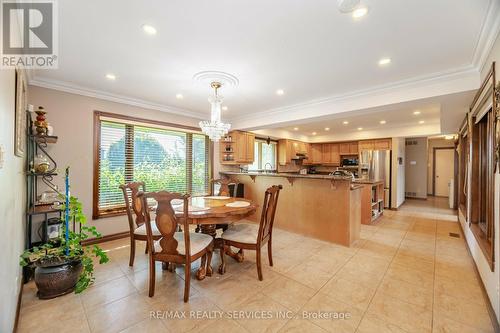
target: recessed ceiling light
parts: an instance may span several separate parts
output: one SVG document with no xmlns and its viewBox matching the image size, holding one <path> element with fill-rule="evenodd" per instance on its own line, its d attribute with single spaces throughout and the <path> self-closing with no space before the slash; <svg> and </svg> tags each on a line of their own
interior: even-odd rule
<svg viewBox="0 0 500 333">
<path fill-rule="evenodd" d="M 225 111 L 229 110 L 228 109 L 228 107 L 226 106 L 222 106 L 222 110 Z"/>
<path fill-rule="evenodd" d="M 316 135 L 318 133 L 316 132 L 312 132 L 312 135 Z"/>
<path fill-rule="evenodd" d="M 360 131 L 364 129 L 362 127 L 358 127 L 357 130 Z"/>
<path fill-rule="evenodd" d="M 347 125 L 350 123 L 347 121 L 343 121 L 343 125 Z"/>
<path fill-rule="evenodd" d="M 114 74 L 110 73 L 107 73 L 105 77 L 109 80 L 114 80 L 112 81 L 116 80 L 116 76 Z"/>
<path fill-rule="evenodd" d="M 420 115 L 421 113 L 421 112 L 417 110 L 418 111 L 414 111 L 413 114 L 416 115 Z"/>
<path fill-rule="evenodd" d="M 385 66 L 391 63 L 391 59 L 389 58 L 383 58 L 379 60 L 378 64 L 381 66 Z"/>
<path fill-rule="evenodd" d="M 382 120 L 378 123 L 382 124 L 386 124 L 386 121 L 384 120 Z"/>
<path fill-rule="evenodd" d="M 298 131 L 300 129 L 298 127 L 294 127 L 293 129 L 294 131 Z"/>
<path fill-rule="evenodd" d="M 142 25 L 142 28 L 144 32 L 150 35 L 156 35 L 157 31 L 153 26 L 147 24 L 143 24 L 145 25 Z"/>
<path fill-rule="evenodd" d="M 423 120 L 419 121 L 419 124 L 424 124 L 425 122 L 426 121 Z"/>
<path fill-rule="evenodd" d="M 324 130 L 326 131 L 330 131 L 330 128 L 329 127 L 325 127 Z"/>
<path fill-rule="evenodd" d="M 357 8 L 352 12 L 352 16 L 354 19 L 358 19 L 364 16 L 368 13 L 368 8 L 364 6 L 361 6 Z"/>
<path fill-rule="evenodd" d="M 179 99 L 183 99 L 184 98 L 182 94 L 178 93 L 177 95 L 176 93 L 176 98 Z"/>
<path fill-rule="evenodd" d="M 277 91 L 276 89 L 276 94 L 280 96 L 283 95 L 284 95 L 284 90 L 282 89 L 278 89 Z"/>
</svg>

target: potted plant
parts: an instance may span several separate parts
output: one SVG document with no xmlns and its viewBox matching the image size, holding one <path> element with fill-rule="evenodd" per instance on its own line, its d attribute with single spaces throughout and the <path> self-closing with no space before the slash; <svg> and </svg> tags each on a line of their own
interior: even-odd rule
<svg viewBox="0 0 500 333">
<path fill-rule="evenodd" d="M 79 293 L 85 290 L 94 280 L 94 262 L 92 257 L 98 258 L 100 265 L 110 261 L 105 253 L 98 245 L 88 246 L 82 246 L 82 242 L 91 236 L 98 238 L 102 237 L 94 226 L 86 226 L 86 218 L 82 210 L 82 203 L 75 197 L 69 195 L 69 168 L 66 168 L 66 194 L 59 193 L 65 203 L 61 205 L 63 221 L 61 231 L 58 237 L 41 245 L 25 251 L 20 257 L 20 266 L 30 265 L 35 267 L 35 283 L 38 289 L 37 295 L 41 299 L 51 299 L 72 292 Z M 69 221 L 79 226 L 79 232 L 69 230 Z"/>
</svg>

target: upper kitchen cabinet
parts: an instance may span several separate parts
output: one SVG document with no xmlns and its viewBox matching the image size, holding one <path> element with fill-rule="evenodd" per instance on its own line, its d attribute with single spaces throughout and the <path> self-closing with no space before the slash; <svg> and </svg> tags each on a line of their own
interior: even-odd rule
<svg viewBox="0 0 500 333">
<path fill-rule="evenodd" d="M 253 133 L 238 131 L 231 131 L 220 143 L 220 158 L 221 164 L 231 164 L 235 165 L 244 164 L 249 164 L 253 163 L 254 159 L 254 150 L 255 136 Z"/>
<path fill-rule="evenodd" d="M 339 144 L 340 155 L 357 155 L 358 153 L 358 143 L 356 142 L 344 142 Z"/>
<path fill-rule="evenodd" d="M 307 157 L 309 148 L 308 149 L 309 144 L 302 142 L 294 140 L 283 139 L 278 141 L 278 160 L 280 165 L 285 165 L 291 163 L 295 159 L 299 159 L 303 157 Z M 309 164 L 306 159 L 304 159 L 304 164 Z"/>
<path fill-rule="evenodd" d="M 310 144 L 310 154 L 308 155 L 311 164 L 321 164 L 322 162 L 322 155 L 323 157 L 322 150 L 322 144 Z"/>
<path fill-rule="evenodd" d="M 324 143 L 326 144 L 322 144 L 322 163 L 320 164 L 328 165 L 332 165 L 336 166 L 340 165 L 340 146 L 339 144 L 329 143 Z"/>
<path fill-rule="evenodd" d="M 359 150 L 391 150 L 392 144 L 392 140 L 390 139 L 379 139 L 375 140 L 367 140 L 359 141 Z"/>
</svg>

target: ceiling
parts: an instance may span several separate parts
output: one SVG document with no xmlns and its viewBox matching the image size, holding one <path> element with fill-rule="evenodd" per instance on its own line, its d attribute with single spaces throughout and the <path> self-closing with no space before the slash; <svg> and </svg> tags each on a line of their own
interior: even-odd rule
<svg viewBox="0 0 500 333">
<path fill-rule="evenodd" d="M 369 14 L 358 21 L 336 10 L 336 0 L 265 0 L 241 1 L 225 0 L 209 1 L 177 0 L 161 1 L 88 0 L 59 2 L 59 70 L 37 70 L 31 80 L 31 84 L 139 104 L 156 109 L 201 118 L 209 117 L 208 86 L 192 79 L 197 72 L 210 70 L 227 72 L 238 77 L 239 86 L 221 88 L 228 110 L 223 112 L 223 120 L 229 120 L 237 127 L 267 128 L 291 120 L 291 108 L 299 115 L 294 119 L 303 123 L 314 121 L 314 118 L 372 108 L 412 100 L 418 100 L 472 90 L 478 87 L 478 49 L 487 34 L 484 23 L 496 7 L 495 0 L 404 0 L 362 0 L 369 8 Z M 412 121 L 403 113 L 390 109 L 386 115 L 353 118 L 353 122 L 367 129 L 382 116 L 390 123 Z M 361 102 L 364 95 L 382 92 L 389 88 L 401 91 L 398 96 L 388 96 L 382 101 Z M 427 105 L 430 119 L 438 121 L 441 105 L 439 100 Z M 157 29 L 156 36 L 147 35 L 140 27 L 148 23 Z M 422 85 L 419 95 L 413 86 L 411 97 L 402 92 L 414 83 Z M 388 66 L 380 67 L 377 62 L 385 56 L 393 60 Z M 430 81 L 441 85 L 424 92 L 424 82 L 428 87 Z M 349 106 L 339 107 L 338 100 L 350 99 Z M 308 133 L 318 125 L 308 124 L 301 127 Z M 117 76 L 113 82 L 105 78 L 109 72 Z M 340 125 L 333 120 L 327 124 L 333 129 Z M 274 92 L 282 88 L 285 93 L 280 97 Z M 268 114 L 276 114 L 276 118 L 266 119 Z M 176 94 L 183 94 L 182 100 L 176 98 Z M 314 110 L 307 110 L 314 103 Z"/>
</svg>

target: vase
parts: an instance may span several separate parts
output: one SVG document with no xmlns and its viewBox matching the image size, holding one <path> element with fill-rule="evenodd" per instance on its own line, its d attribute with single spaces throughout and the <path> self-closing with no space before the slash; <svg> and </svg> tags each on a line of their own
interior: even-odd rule
<svg viewBox="0 0 500 333">
<path fill-rule="evenodd" d="M 75 287 L 83 268 L 82 264 L 80 260 L 76 260 L 72 261 L 65 261 L 46 264 L 37 264 L 35 271 L 35 283 L 38 289 L 37 296 L 41 299 L 50 299 L 70 293 L 74 291 Z"/>
</svg>

